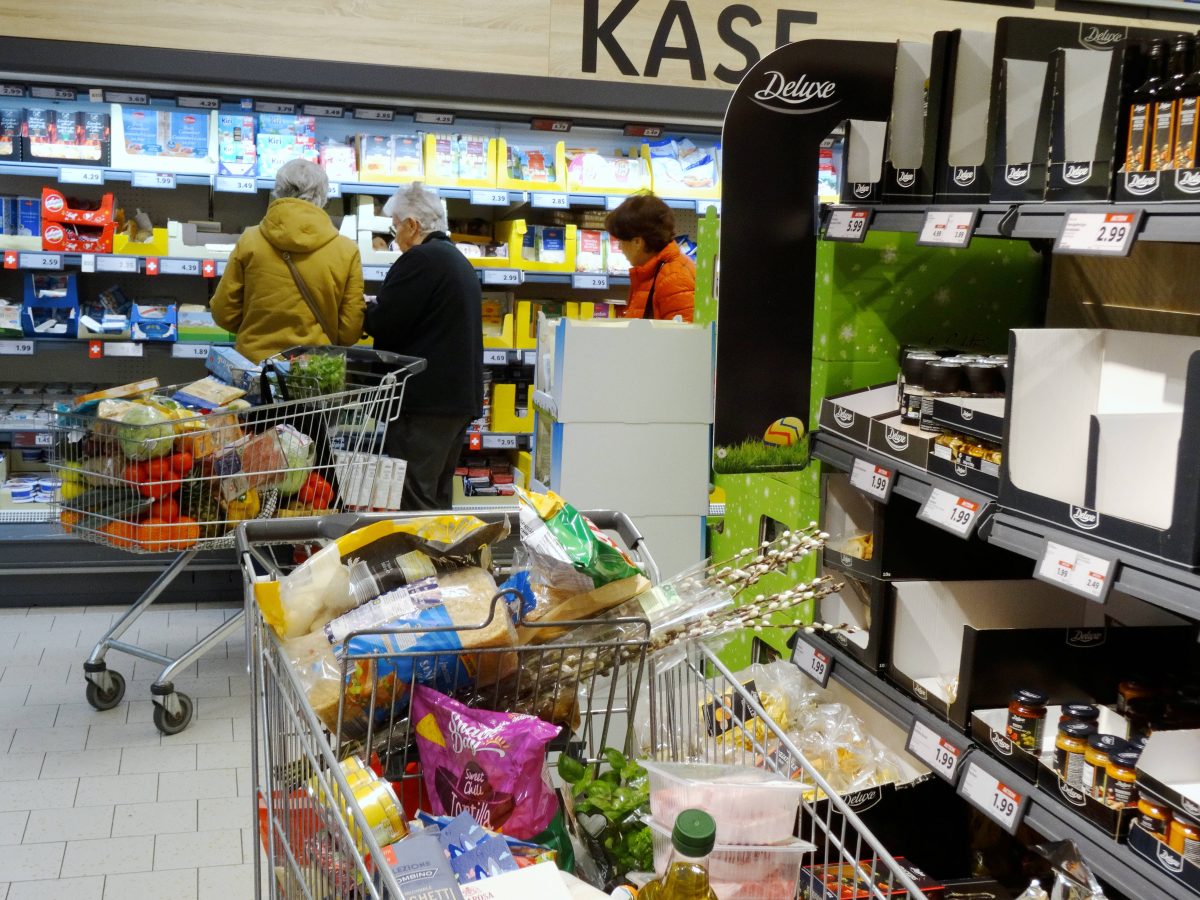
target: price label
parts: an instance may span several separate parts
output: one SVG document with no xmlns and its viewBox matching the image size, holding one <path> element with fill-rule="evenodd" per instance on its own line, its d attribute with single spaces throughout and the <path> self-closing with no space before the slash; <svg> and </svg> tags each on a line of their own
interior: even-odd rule
<svg viewBox="0 0 1200 900">
<path fill-rule="evenodd" d="M 509 206 L 509 194 L 507 190 L 472 189 L 470 192 L 470 203 L 474 205 Z"/>
<path fill-rule="evenodd" d="M 207 359 L 210 349 L 210 345 L 205 344 L 173 343 L 171 353 L 172 358 L 181 359 Z"/>
<path fill-rule="evenodd" d="M 572 285 L 574 289 L 599 290 L 607 290 L 609 287 L 608 275 L 604 274 L 587 274 L 577 273 L 572 275 Z"/>
<path fill-rule="evenodd" d="M 605 199 L 605 208 L 610 211 L 615 209 L 625 201 L 626 197 L 622 196 L 607 196 Z"/>
<path fill-rule="evenodd" d="M 382 109 L 373 109 L 355 108 L 353 115 L 355 119 L 375 121 L 392 121 L 394 118 L 394 111 Z"/>
<path fill-rule="evenodd" d="M 19 258 L 19 268 L 24 269 L 49 270 L 61 270 L 63 266 L 63 254 L 45 253 L 20 253 Z"/>
<path fill-rule="evenodd" d="M 571 120 L 562 120 L 542 118 L 536 118 L 531 121 L 531 130 L 546 131 L 560 133 L 565 133 L 570 131 L 573 124 Z"/>
<path fill-rule="evenodd" d="M 944 738 L 932 728 L 916 719 L 909 733 L 906 749 L 909 753 L 926 764 L 936 774 L 950 783 L 955 784 L 959 763 L 963 754 L 962 749 Z"/>
<path fill-rule="evenodd" d="M 1048 540 L 1035 576 L 1039 579 L 1059 586 L 1103 603 L 1111 587 L 1110 573 L 1112 561 L 1076 550 Z"/>
<path fill-rule="evenodd" d="M 823 687 L 827 686 L 833 664 L 832 658 L 826 653 L 818 649 L 804 639 L 803 632 L 798 632 L 796 644 L 792 659 L 793 663 L 799 667 L 803 673 L 807 675 Z"/>
<path fill-rule="evenodd" d="M 327 198 L 332 199 L 342 197 L 341 184 L 331 182 L 328 187 L 327 194 Z"/>
<path fill-rule="evenodd" d="M 197 276 L 201 274 L 201 261 L 194 259 L 161 258 L 158 265 L 159 273 L 165 275 L 192 275 Z"/>
<path fill-rule="evenodd" d="M 369 265 L 363 267 L 363 272 L 364 280 L 369 281 L 383 281 L 389 270 L 388 266 Z"/>
<path fill-rule="evenodd" d="M 696 208 L 697 214 L 702 216 L 706 215 L 709 207 L 713 208 L 719 217 L 722 210 L 721 201 L 709 199 L 711 200 L 700 200 L 696 202 Z"/>
<path fill-rule="evenodd" d="M 119 91 L 103 91 L 104 102 L 128 105 L 147 105 L 149 101 L 146 93 L 135 93 Z"/>
<path fill-rule="evenodd" d="M 1065 217 L 1061 231 L 1053 249 L 1055 253 L 1084 255 L 1127 256 L 1131 250 L 1140 220 L 1141 210 L 1129 212 L 1071 212 Z"/>
<path fill-rule="evenodd" d="M 34 445 L 37 447 L 48 447 L 53 446 L 53 433 L 43 431 L 34 433 Z"/>
<path fill-rule="evenodd" d="M 569 195 L 561 193 L 551 193 L 536 191 L 530 192 L 531 206 L 534 208 L 557 209 L 569 209 Z"/>
<path fill-rule="evenodd" d="M 521 272 L 519 270 L 507 269 L 482 269 L 482 282 L 486 285 L 502 285 L 513 286 L 522 284 Z"/>
<path fill-rule="evenodd" d="M 484 365 L 506 365 L 508 362 L 508 355 L 506 350 L 483 350 L 483 361 Z"/>
<path fill-rule="evenodd" d="M 870 218 L 870 210 L 862 208 L 835 208 L 830 213 L 825 232 L 825 240 L 848 242 L 862 242 L 867 234 Z"/>
<path fill-rule="evenodd" d="M 64 184 L 73 184 L 96 185 L 104 183 L 104 170 L 99 168 L 74 166 L 64 166 L 59 168 L 58 181 Z"/>
<path fill-rule="evenodd" d="M 215 261 L 216 265 L 216 276 L 219 277 L 223 275 L 227 266 L 227 259 L 220 259 Z"/>
<path fill-rule="evenodd" d="M 48 87 L 31 87 L 30 94 L 33 98 L 41 99 L 75 101 L 77 95 L 74 89 Z"/>
<path fill-rule="evenodd" d="M 82 273 L 93 273 L 97 271 L 97 266 L 96 255 L 92 253 L 82 253 L 80 256 L 80 269 Z"/>
<path fill-rule="evenodd" d="M 5 355 L 26 356 L 33 355 L 35 351 L 35 343 L 31 340 L 8 340 L 6 341 L 0 341 L 0 355 Z"/>
<path fill-rule="evenodd" d="M 214 187 L 216 191 L 236 193 L 257 193 L 257 181 L 255 177 L 231 176 L 216 176 Z"/>
<path fill-rule="evenodd" d="M 25 89 L 22 85 L 4 84 L 0 84 L 0 96 L 9 97 L 25 97 Z"/>
<path fill-rule="evenodd" d="M 982 504 L 953 494 L 939 488 L 934 488 L 918 513 L 918 518 L 949 531 L 963 538 L 969 537 L 977 521 Z"/>
<path fill-rule="evenodd" d="M 138 358 L 144 356 L 144 345 L 140 343 L 130 342 L 106 342 L 104 345 L 104 357 L 111 357 Z"/>
<path fill-rule="evenodd" d="M 482 445 L 483 449 L 517 449 L 517 436 L 512 434 L 483 434 L 482 439 Z"/>
<path fill-rule="evenodd" d="M 263 101 L 256 101 L 254 104 L 254 111 L 260 113 L 288 115 L 295 115 L 295 104 Z"/>
<path fill-rule="evenodd" d="M 1019 826 L 1029 799 L 1014 790 L 986 771 L 975 762 L 968 762 L 965 767 L 963 776 L 958 786 L 958 793 L 974 806 L 1010 833 L 1015 834 Z"/>
<path fill-rule="evenodd" d="M 455 120 L 455 115 L 451 113 L 419 111 L 414 114 L 414 122 L 418 124 L 447 125 L 452 125 Z"/>
<path fill-rule="evenodd" d="M 655 139 L 660 138 L 663 132 L 662 126 L 657 126 L 630 124 L 624 125 L 624 135 L 630 137 L 639 137 Z"/>
<path fill-rule="evenodd" d="M 867 461 L 856 458 L 854 462 L 850 479 L 851 485 L 883 502 L 888 502 L 894 481 L 894 471 Z"/>
<path fill-rule="evenodd" d="M 214 110 L 219 109 L 220 103 L 219 98 L 188 96 L 180 96 L 176 100 L 177 107 L 186 108 L 190 108 Z"/>
<path fill-rule="evenodd" d="M 306 116 L 315 116 L 335 118 L 344 118 L 344 108 L 340 106 L 328 106 L 324 105 L 304 104 L 302 113 Z"/>
<path fill-rule="evenodd" d="M 95 271 L 100 272 L 127 273 L 137 273 L 139 266 L 139 258 L 135 256 L 109 255 L 95 256 Z"/>
<path fill-rule="evenodd" d="M 925 221 L 917 241 L 918 245 L 943 247 L 964 248 L 969 245 L 978 216 L 978 208 L 968 210 L 932 210 L 927 213 Z"/>
<path fill-rule="evenodd" d="M 535 366 L 537 359 L 537 352 L 534 350 L 528 350 L 523 352 L 523 364 L 526 366 Z"/>
<path fill-rule="evenodd" d="M 136 188 L 175 189 L 177 181 L 175 173 L 134 171 L 131 178 L 132 186 Z"/>
</svg>

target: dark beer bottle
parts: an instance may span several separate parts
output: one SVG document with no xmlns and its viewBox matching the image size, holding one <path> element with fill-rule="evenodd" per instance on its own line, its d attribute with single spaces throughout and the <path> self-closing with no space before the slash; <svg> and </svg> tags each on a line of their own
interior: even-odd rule
<svg viewBox="0 0 1200 900">
<path fill-rule="evenodd" d="M 1165 40 L 1152 40 L 1147 47 L 1147 80 L 1132 92 L 1129 108 L 1129 125 L 1125 172 L 1148 172 L 1152 136 L 1154 103 L 1164 82 L 1166 44 Z"/>
<path fill-rule="evenodd" d="M 1150 166 L 1152 170 L 1173 169 L 1178 102 L 1181 88 L 1188 74 L 1192 53 L 1192 41 L 1189 35 L 1177 35 L 1172 43 L 1167 65 L 1167 76 L 1160 87 L 1154 106 Z"/>
</svg>

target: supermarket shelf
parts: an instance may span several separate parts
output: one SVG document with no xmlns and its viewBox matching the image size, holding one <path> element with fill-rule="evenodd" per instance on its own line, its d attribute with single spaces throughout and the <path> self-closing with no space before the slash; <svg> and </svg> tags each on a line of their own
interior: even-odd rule
<svg viewBox="0 0 1200 900">
<path fill-rule="evenodd" d="M 967 758 L 980 763 L 1015 790 L 1031 799 L 1024 821 L 1050 840 L 1072 839 L 1077 845 L 1084 859 L 1098 876 L 1128 896 L 1140 898 L 1159 897 L 1179 898 L 1194 897 L 1185 887 L 1136 854 L 1126 844 L 1120 844 L 1092 823 L 1076 815 L 990 755 L 981 747 L 879 676 L 873 674 L 833 643 L 815 636 L 806 637 L 832 658 L 831 676 L 907 732 L 916 719 L 958 744 L 969 748 L 957 771 L 962 772 Z"/>
<path fill-rule="evenodd" d="M 872 207 L 874 214 L 870 226 L 871 230 L 920 233 L 928 210 L 979 210 L 980 216 L 974 234 L 981 237 L 1004 237 L 1027 240 L 1054 239 L 1060 235 L 1067 214 L 1074 212 L 1144 211 L 1138 240 L 1173 242 L 1200 242 L 1200 204 L 1186 203 L 1094 203 L 1090 204 L 1048 203 L 961 205 L 935 203 L 926 205 L 881 205 Z M 822 225 L 827 221 L 829 211 L 837 206 L 822 208 Z"/>
<path fill-rule="evenodd" d="M 966 489 L 959 483 L 941 477 L 820 429 L 812 435 L 811 454 L 823 462 L 845 472 L 852 472 L 854 460 L 858 458 L 895 471 L 894 492 L 923 505 L 935 487 L 980 504 L 978 518 L 981 525 L 989 516 L 996 501 L 996 497 L 974 490 Z"/>
</svg>

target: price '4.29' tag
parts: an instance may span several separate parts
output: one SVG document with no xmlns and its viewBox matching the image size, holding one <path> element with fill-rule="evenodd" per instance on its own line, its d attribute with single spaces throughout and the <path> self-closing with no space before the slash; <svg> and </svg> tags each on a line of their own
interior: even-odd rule
<svg viewBox="0 0 1200 900">
<path fill-rule="evenodd" d="M 955 784 L 959 763 L 963 752 L 959 747 L 948 741 L 931 728 L 919 720 L 914 720 L 905 749 L 912 755 L 924 763 L 936 774 L 950 783 Z"/>
<path fill-rule="evenodd" d="M 803 672 L 823 687 L 827 686 L 833 665 L 833 661 L 829 654 L 821 651 L 804 639 L 804 632 L 798 632 L 792 660 Z"/>
<path fill-rule="evenodd" d="M 868 495 L 886 503 L 890 495 L 894 479 L 894 471 L 865 460 L 856 458 L 854 462 L 850 478 L 850 484 Z"/>
<path fill-rule="evenodd" d="M 963 776 L 958 786 L 958 793 L 983 813 L 1010 833 L 1015 834 L 1020 824 L 1028 799 L 986 771 L 976 763 L 972 761 L 966 764 Z"/>
<path fill-rule="evenodd" d="M 939 488 L 933 488 L 925 503 L 918 512 L 918 518 L 965 538 L 969 537 L 977 522 L 982 505 L 975 501 L 955 495 Z"/>
<path fill-rule="evenodd" d="M 1088 255 L 1127 256 L 1132 248 L 1141 214 L 1141 209 L 1129 212 L 1071 212 L 1064 219 L 1062 229 L 1054 247 L 1054 253 Z"/>
</svg>

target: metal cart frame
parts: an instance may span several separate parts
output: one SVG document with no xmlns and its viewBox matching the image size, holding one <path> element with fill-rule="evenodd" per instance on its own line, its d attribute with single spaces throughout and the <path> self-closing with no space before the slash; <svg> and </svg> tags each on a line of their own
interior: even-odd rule
<svg viewBox="0 0 1200 900">
<path fill-rule="evenodd" d="M 611 668 L 602 676 L 597 668 L 584 675 L 576 663 L 606 647 L 569 641 L 515 648 L 346 655 L 341 673 L 343 688 L 334 735 L 318 717 L 275 636 L 262 619 L 255 597 L 255 585 L 282 574 L 274 557 L 261 551 L 266 545 L 334 539 L 354 529 L 382 519 L 415 518 L 446 513 L 419 512 L 396 515 L 342 515 L 311 519 L 248 522 L 239 527 L 237 541 L 246 584 L 246 610 L 253 664 L 252 767 L 259 831 L 275 877 L 269 878 L 269 896 L 402 898 L 391 870 L 368 861 L 379 858 L 380 848 L 356 802 L 335 805 L 316 799 L 354 796 L 338 763 L 345 743 L 342 733 L 347 667 L 359 661 L 373 668 L 381 659 L 412 661 L 414 668 L 406 695 L 376 731 L 377 712 L 393 702 L 376 704 L 377 679 L 373 685 L 364 748 L 381 748 L 393 781 L 421 791 L 421 775 L 409 767 L 408 715 L 418 659 L 437 667 L 440 659 L 474 657 L 474 671 L 481 671 L 481 660 L 510 656 L 517 660 L 515 695 L 500 688 L 511 681 L 473 687 L 467 702 L 498 709 L 514 697 L 537 703 L 543 686 L 565 687 L 574 699 L 585 686 L 588 702 L 579 708 L 579 738 L 571 746 L 582 746 L 585 759 L 594 760 L 607 743 L 614 714 L 627 716 L 626 744 L 632 737 L 632 719 L 645 677 L 650 625 L 643 619 L 617 619 L 608 622 L 638 629 L 638 635 L 609 645 Z M 584 512 L 602 530 L 615 532 L 654 583 L 658 581 L 657 567 L 633 521 L 619 512 Z M 491 615 L 507 615 L 502 592 L 493 598 Z M 535 672 L 531 695 L 521 692 L 522 672 Z M 256 897 L 263 887 L 260 854 L 255 852 Z M 510 511 L 475 514 L 484 521 L 498 521 Z M 596 623 L 555 622 L 545 628 L 565 628 Z M 418 634 L 394 629 L 378 629 L 381 634 Z M 626 707 L 617 707 L 622 679 Z M 307 796 L 298 788 L 305 783 L 313 787 Z M 543 680 L 548 667 L 554 674 Z"/>
<path fill-rule="evenodd" d="M 381 452 L 384 429 L 399 416 L 407 378 L 425 369 L 425 361 L 364 347 L 295 347 L 264 363 L 264 372 L 275 372 L 275 379 L 262 378 L 265 397 L 274 383 L 286 399 L 234 413 L 218 411 L 187 420 L 197 426 L 193 434 L 244 428 L 248 431 L 295 423 L 312 432 L 317 454 L 337 454 L 327 444 L 340 416 L 354 415 L 360 428 L 349 439 L 350 462 L 318 457 L 318 469 L 332 475 L 340 467 L 351 490 L 371 492 L 365 457 Z M 236 534 L 230 533 L 206 534 L 177 554 L 146 590 L 99 639 L 83 664 L 86 681 L 86 701 L 97 710 L 114 709 L 124 699 L 126 683 L 121 673 L 108 668 L 105 657 L 111 649 L 164 666 L 150 688 L 154 724 L 162 734 L 180 734 L 192 720 L 192 699 L 175 688 L 174 677 L 246 624 L 241 611 L 217 627 L 175 659 L 121 638 L 187 567 L 201 550 L 233 548 Z M 344 355 L 346 362 L 346 389 L 333 394 L 317 395 L 312 385 L 296 384 L 289 392 L 283 361 L 307 352 Z M 95 430 L 111 426 L 96 416 L 60 411 L 53 467 L 69 473 L 68 463 L 83 459 Z M 131 552 L 156 552 L 139 547 L 133 540 L 112 538 L 103 526 L 123 520 L 119 515 L 76 513 L 85 525 L 74 529 L 85 539 Z M 232 475 L 210 474 L 155 482 L 166 491 L 194 481 L 214 497 Z M 97 477 L 101 491 L 126 491 L 130 486 L 127 480 L 110 473 Z M 162 441 L 158 434 L 145 427 L 128 426 L 125 433 Z M 107 434 L 103 442 L 120 461 L 120 438 Z M 236 521 L 206 521 L 202 526 L 235 528 Z M 281 478 L 294 471 L 283 467 L 259 474 Z M 260 515 L 273 515 L 275 502 L 267 500 Z M 339 500 L 346 501 L 347 484 L 340 484 Z M 60 499 L 60 507 L 71 513 L 71 500 Z M 168 539 L 160 549 L 174 549 Z"/>
</svg>

